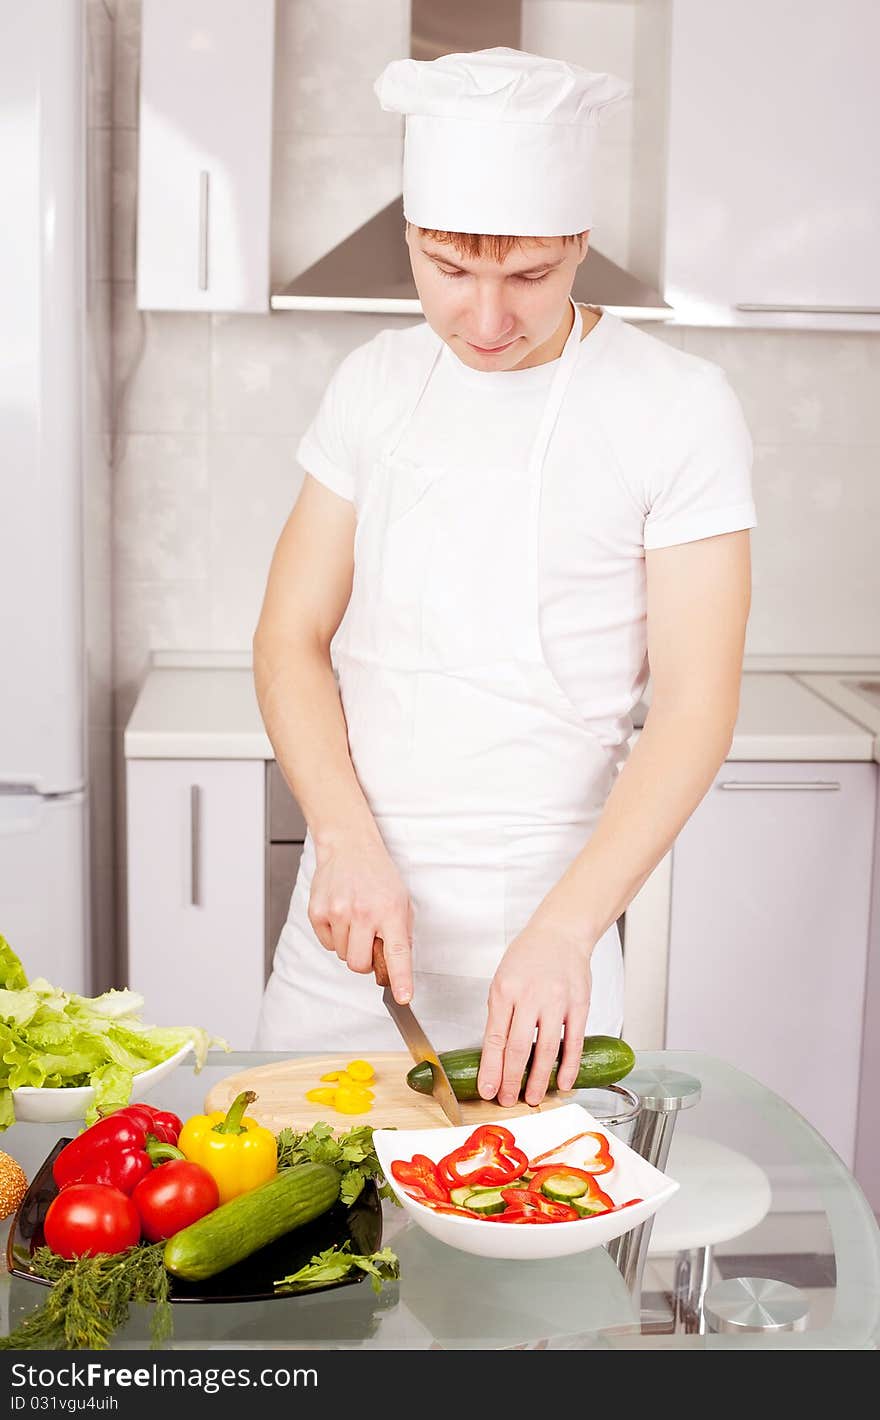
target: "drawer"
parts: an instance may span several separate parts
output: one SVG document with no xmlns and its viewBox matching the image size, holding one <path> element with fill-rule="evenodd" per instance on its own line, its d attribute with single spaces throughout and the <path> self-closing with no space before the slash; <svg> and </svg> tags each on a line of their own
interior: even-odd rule
<svg viewBox="0 0 880 1420">
<path fill-rule="evenodd" d="M 306 836 L 307 826 L 301 810 L 292 794 L 276 761 L 272 760 L 267 762 L 267 781 L 266 785 L 268 841 L 273 842 L 288 843 L 303 842 Z"/>
</svg>

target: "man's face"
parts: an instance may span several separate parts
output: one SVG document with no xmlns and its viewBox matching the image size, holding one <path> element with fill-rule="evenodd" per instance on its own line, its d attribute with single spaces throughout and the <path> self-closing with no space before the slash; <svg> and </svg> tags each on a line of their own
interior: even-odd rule
<svg viewBox="0 0 880 1420">
<path fill-rule="evenodd" d="M 427 322 L 465 364 L 476 370 L 507 371 L 535 362 L 529 358 L 556 335 L 568 314 L 568 299 L 576 271 L 587 250 L 588 232 L 574 242 L 564 242 L 561 237 L 525 243 L 513 249 L 501 263 L 489 258 L 467 259 L 454 248 L 422 235 L 417 227 L 407 224 L 406 236 L 414 279 Z"/>
</svg>

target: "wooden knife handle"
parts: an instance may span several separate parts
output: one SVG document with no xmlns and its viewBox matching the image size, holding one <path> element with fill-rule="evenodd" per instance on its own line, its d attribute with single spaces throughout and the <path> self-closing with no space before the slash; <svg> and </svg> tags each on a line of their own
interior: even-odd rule
<svg viewBox="0 0 880 1420">
<path fill-rule="evenodd" d="M 383 940 L 375 936 L 373 946 L 373 959 L 372 966 L 377 984 L 382 987 L 390 986 L 390 981 L 385 960 Z"/>
</svg>

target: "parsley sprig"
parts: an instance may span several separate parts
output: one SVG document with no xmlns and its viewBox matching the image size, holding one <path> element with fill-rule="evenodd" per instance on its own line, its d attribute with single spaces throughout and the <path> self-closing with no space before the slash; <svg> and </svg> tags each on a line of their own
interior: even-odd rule
<svg viewBox="0 0 880 1420">
<path fill-rule="evenodd" d="M 398 1279 L 400 1270 L 398 1258 L 388 1246 L 369 1256 L 353 1254 L 350 1250 L 350 1244 L 347 1240 L 341 1247 L 333 1246 L 313 1257 L 310 1262 L 295 1272 L 275 1282 L 276 1289 L 280 1291 L 300 1291 L 323 1286 L 328 1283 L 346 1278 L 358 1269 L 370 1275 L 370 1283 L 376 1293 L 380 1293 L 383 1281 Z"/>
<path fill-rule="evenodd" d="M 367 1125 L 359 1125 L 337 1136 L 330 1124 L 322 1121 L 313 1125 L 308 1131 L 297 1132 L 291 1127 L 283 1128 L 278 1135 L 278 1168 L 283 1169 L 307 1161 L 331 1164 L 341 1173 L 340 1199 L 348 1206 L 359 1196 L 366 1182 L 371 1178 L 376 1180 L 380 1197 L 389 1199 L 400 1206 L 395 1194 L 386 1181 L 373 1144 L 373 1129 Z"/>
</svg>

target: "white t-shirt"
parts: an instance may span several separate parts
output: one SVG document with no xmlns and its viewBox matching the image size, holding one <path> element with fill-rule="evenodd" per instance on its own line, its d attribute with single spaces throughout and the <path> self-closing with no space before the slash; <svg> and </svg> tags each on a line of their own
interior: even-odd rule
<svg viewBox="0 0 880 1420">
<path fill-rule="evenodd" d="M 608 748 L 622 749 L 632 730 L 631 713 L 640 698 L 647 679 L 645 551 L 756 526 L 751 480 L 752 445 L 739 402 L 719 366 L 673 347 L 605 311 L 579 346 L 577 365 L 549 447 L 543 475 L 540 536 L 540 624 L 547 663 L 592 730 Z M 358 507 L 376 455 L 398 434 L 438 340 L 424 322 L 402 330 L 385 330 L 350 353 L 336 370 L 313 421 L 298 446 L 297 459 L 312 476 Z M 430 381 L 397 449 L 411 463 L 523 464 L 528 456 L 557 362 L 519 371 L 486 373 L 466 367 L 445 344 Z M 569 342 L 578 339 L 579 323 L 574 322 Z"/>
</svg>

